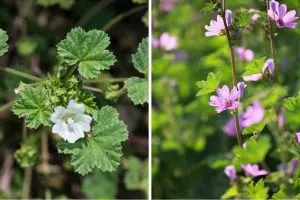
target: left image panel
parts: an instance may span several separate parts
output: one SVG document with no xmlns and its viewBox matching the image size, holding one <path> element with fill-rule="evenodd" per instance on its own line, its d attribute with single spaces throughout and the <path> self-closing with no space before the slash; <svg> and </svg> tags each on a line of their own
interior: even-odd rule
<svg viewBox="0 0 300 200">
<path fill-rule="evenodd" d="M 29 199 L 33 198 L 46 199 L 143 199 L 148 198 L 148 42 L 148 2 L 144 0 L 30 0 L 2 0 L 0 4 L 0 166 L 0 199 Z"/>
</svg>

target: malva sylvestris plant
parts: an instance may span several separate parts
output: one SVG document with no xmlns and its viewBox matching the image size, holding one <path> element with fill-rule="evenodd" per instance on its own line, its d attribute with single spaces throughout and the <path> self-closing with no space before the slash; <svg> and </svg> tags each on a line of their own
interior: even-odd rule
<svg viewBox="0 0 300 200">
<path fill-rule="evenodd" d="M 89 91 L 104 93 L 106 99 L 111 100 L 116 100 L 127 92 L 128 96 L 135 105 L 147 103 L 148 99 L 148 39 L 144 39 L 139 45 L 136 53 L 132 55 L 132 62 L 135 69 L 142 74 L 146 78 L 132 77 L 122 79 L 123 84 L 123 88 L 115 87 L 111 90 L 103 91 L 88 85 L 89 81 L 96 81 L 102 78 L 102 71 L 110 69 L 117 60 L 113 53 L 109 50 L 110 40 L 109 36 L 104 32 L 100 30 L 92 30 L 87 32 L 81 28 L 74 28 L 67 34 L 66 39 L 62 40 L 57 46 L 58 63 L 59 69 L 55 73 L 46 75 L 48 77 L 37 77 L 30 75 L 8 68 L 1 68 L 2 71 L 22 76 L 35 82 L 31 84 L 26 84 L 21 82 L 19 87 L 15 89 L 17 94 L 16 99 L 12 107 L 12 112 L 20 118 L 24 119 L 26 128 L 42 130 L 42 135 L 46 135 L 50 128 L 52 133 L 61 137 L 57 144 L 58 152 L 69 155 L 75 171 L 82 175 L 92 172 L 95 168 L 105 171 L 115 171 L 120 163 L 120 158 L 122 154 L 122 148 L 121 143 L 128 139 L 128 132 L 127 127 L 124 122 L 120 120 L 118 112 L 114 107 L 107 105 L 103 105 L 100 109 L 95 101 L 95 96 Z M 24 155 L 29 152 L 17 151 L 15 156 L 22 167 L 34 166 L 35 162 L 34 160 L 28 164 L 24 164 L 25 160 L 31 155 Z M 8 37 L 5 31 L 0 30 L 1 46 L 0 52 L 2 56 L 8 49 L 7 41 Z"/>
<path fill-rule="evenodd" d="M 253 87 L 251 82 L 257 82 L 261 80 L 269 81 L 272 87 L 278 87 L 279 82 L 278 78 L 279 72 L 276 53 L 274 26 L 278 29 L 295 29 L 297 25 L 297 14 L 295 10 L 289 10 L 285 4 L 281 4 L 274 0 L 266 0 L 265 5 L 266 8 L 265 13 L 255 10 L 255 19 L 253 19 L 253 7 L 247 12 L 237 14 L 226 8 L 226 1 L 224 0 L 215 4 L 208 4 L 205 10 L 216 11 L 216 20 L 212 19 L 209 24 L 204 27 L 206 37 L 226 37 L 228 43 L 231 66 L 232 82 L 232 89 L 226 84 L 220 87 L 219 86 L 223 76 L 221 72 L 214 73 L 210 72 L 205 80 L 197 82 L 199 90 L 197 96 L 206 95 L 215 92 L 218 94 L 210 96 L 209 105 L 215 108 L 218 114 L 228 111 L 234 116 L 224 125 L 223 130 L 226 135 L 237 137 L 238 145 L 233 147 L 230 157 L 231 163 L 225 167 L 224 172 L 229 179 L 231 186 L 222 198 L 254 198 L 267 199 L 271 197 L 267 193 L 272 190 L 273 197 L 292 198 L 296 198 L 300 196 L 296 185 L 299 180 L 295 175 L 298 164 L 298 160 L 290 157 L 299 157 L 297 146 L 300 140 L 300 136 L 299 132 L 295 134 L 286 134 L 291 130 L 284 130 L 285 121 L 284 114 L 286 110 L 291 111 L 295 110 L 300 101 L 299 95 L 283 99 L 275 105 L 265 108 L 258 99 L 245 100 L 244 91 L 247 91 L 246 84 L 238 81 L 242 79 L 247 83 L 248 87 Z M 244 30 L 252 27 L 258 20 L 263 21 L 266 28 L 266 34 L 269 39 L 271 55 L 267 60 L 266 57 L 256 59 L 254 57 L 255 53 L 250 49 L 240 46 L 236 46 Z M 276 171 L 272 172 L 265 163 L 264 159 L 271 148 L 270 137 L 262 132 L 266 126 L 268 127 L 278 149 L 283 175 L 278 176 L 281 183 L 276 190 L 269 188 L 265 184 L 269 176 L 275 176 Z M 236 62 L 236 53 L 240 61 L 243 61 L 244 69 L 244 73 L 239 77 Z M 244 110 L 243 102 L 252 103 L 249 107 Z M 285 147 L 286 142 L 290 145 L 286 150 Z M 259 177 L 259 179 L 251 180 L 255 177 Z M 237 16 L 233 20 L 232 16 Z M 286 179 L 287 175 L 291 179 Z"/>
</svg>

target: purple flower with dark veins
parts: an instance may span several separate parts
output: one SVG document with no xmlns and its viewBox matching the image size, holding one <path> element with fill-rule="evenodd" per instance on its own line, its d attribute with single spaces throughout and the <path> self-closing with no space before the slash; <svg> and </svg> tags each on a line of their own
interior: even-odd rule
<svg viewBox="0 0 300 200">
<path fill-rule="evenodd" d="M 221 35 L 225 33 L 225 27 L 223 19 L 220 15 L 217 15 L 217 20 L 212 20 L 210 21 L 210 25 L 205 25 L 205 29 L 208 31 L 204 33 L 206 37 L 215 36 Z M 232 25 L 232 17 L 231 19 L 232 12 L 230 10 L 226 10 L 225 15 L 226 23 L 228 27 L 231 27 Z"/>
<path fill-rule="evenodd" d="M 231 110 L 235 109 L 239 106 L 239 102 L 238 99 L 240 95 L 240 93 L 235 86 L 231 91 L 230 91 L 227 85 L 225 85 L 221 88 L 218 88 L 217 91 L 218 96 L 211 96 L 210 99 L 209 105 L 210 105 L 217 108 L 216 109 L 217 113 L 220 113 L 226 110 Z"/>
<path fill-rule="evenodd" d="M 259 169 L 259 165 L 255 164 L 245 164 L 247 165 L 242 165 L 242 167 L 246 175 L 253 177 L 261 176 L 263 175 L 267 175 L 268 173 L 268 171 L 263 169 Z"/>
<path fill-rule="evenodd" d="M 228 165 L 224 170 L 225 174 L 228 176 L 231 181 L 234 181 L 237 177 L 237 173 L 235 167 L 232 165 Z"/>
<path fill-rule="evenodd" d="M 297 11 L 293 10 L 287 12 L 287 8 L 286 4 L 280 4 L 275 0 L 270 0 L 269 5 L 268 15 L 276 24 L 278 28 L 290 28 L 294 29 L 295 28 L 297 24 L 296 19 L 297 21 L 298 17 L 296 17 L 296 12 Z"/>
</svg>

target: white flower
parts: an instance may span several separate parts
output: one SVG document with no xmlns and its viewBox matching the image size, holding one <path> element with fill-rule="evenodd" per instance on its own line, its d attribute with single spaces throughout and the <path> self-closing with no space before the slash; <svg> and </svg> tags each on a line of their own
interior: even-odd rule
<svg viewBox="0 0 300 200">
<path fill-rule="evenodd" d="M 69 143 L 73 143 L 80 138 L 84 138 L 84 132 L 89 132 L 90 130 L 90 124 L 93 118 L 89 116 L 84 114 L 85 108 L 84 104 L 79 104 L 74 100 L 70 100 L 68 105 L 67 108 L 65 108 L 61 106 L 56 107 L 54 112 L 51 117 L 51 121 L 55 124 L 52 128 L 52 132 L 57 134 L 61 136 L 65 141 L 66 139 Z"/>
</svg>

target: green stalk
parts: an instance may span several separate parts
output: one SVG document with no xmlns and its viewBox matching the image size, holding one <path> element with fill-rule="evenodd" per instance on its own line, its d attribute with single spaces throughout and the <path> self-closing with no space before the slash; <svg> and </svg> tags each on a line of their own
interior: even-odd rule
<svg viewBox="0 0 300 200">
<path fill-rule="evenodd" d="M 276 83 L 278 79 L 278 69 L 276 55 L 276 51 L 274 35 L 272 28 L 271 20 L 268 16 L 269 0 L 266 0 L 266 6 L 267 22 L 268 34 L 270 45 L 271 50 L 272 54 L 272 57 L 274 61 L 274 66 L 275 70 L 273 71 L 275 72 L 274 79 Z"/>
<path fill-rule="evenodd" d="M 225 30 L 228 43 L 230 52 L 230 56 L 232 69 L 232 84 L 234 88 L 237 84 L 237 74 L 236 67 L 234 50 L 230 33 L 226 20 L 225 12 L 226 8 L 226 1 L 224 0 L 222 5 L 224 6 L 223 9 L 222 17 L 224 22 Z M 243 141 L 242 132 L 241 134 L 240 128 L 238 116 L 239 116 L 238 109 L 236 109 L 234 113 L 235 124 L 237 136 L 238 143 L 241 147 L 243 145 Z"/>
<path fill-rule="evenodd" d="M 143 6 L 140 6 L 132 9 L 128 11 L 117 16 L 106 24 L 102 29 L 103 31 L 107 31 L 116 24 L 125 18 L 131 15 L 148 7 L 147 5 Z"/>
<path fill-rule="evenodd" d="M 0 66 L 0 71 L 6 72 L 20 77 L 25 78 L 29 80 L 36 81 L 40 81 L 43 79 L 38 77 L 37 77 L 27 73 L 16 70 L 11 68 Z"/>
</svg>

